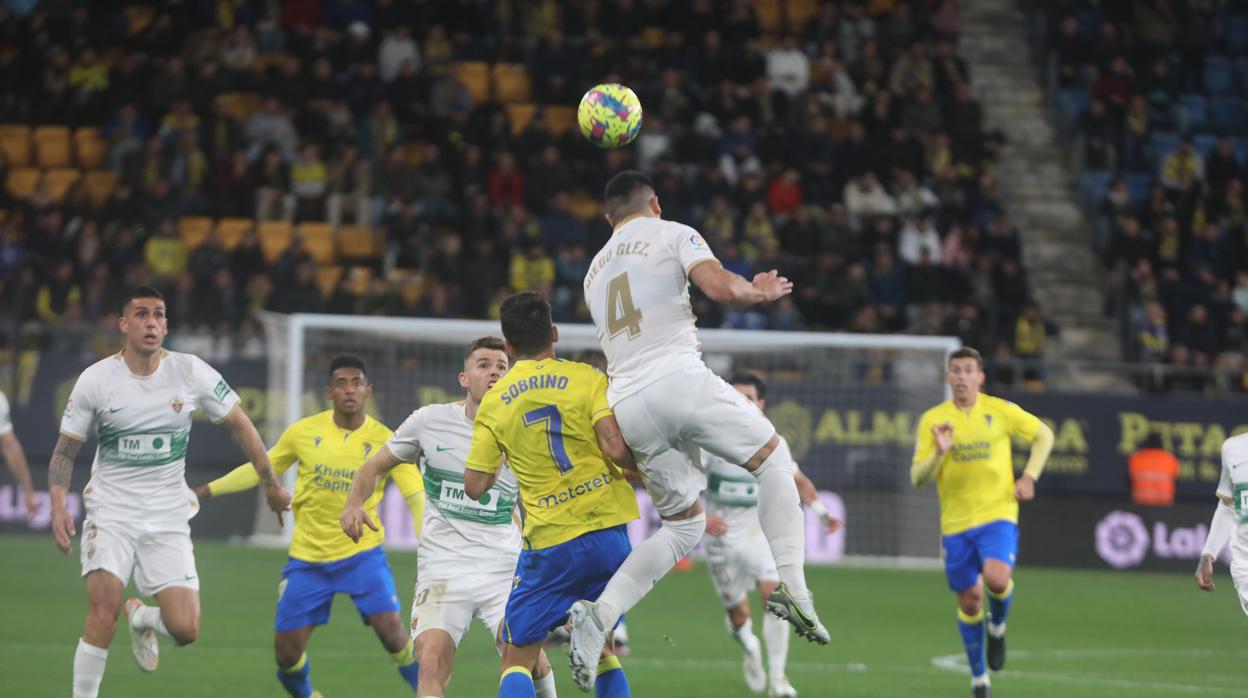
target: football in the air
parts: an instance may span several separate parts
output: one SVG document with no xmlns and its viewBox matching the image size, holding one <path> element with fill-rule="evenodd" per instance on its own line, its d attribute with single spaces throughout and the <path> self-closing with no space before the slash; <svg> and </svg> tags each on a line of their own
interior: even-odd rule
<svg viewBox="0 0 1248 698">
<path fill-rule="evenodd" d="M 626 86 L 614 83 L 596 85 L 584 94 L 578 109 L 578 120 L 580 129 L 585 138 L 595 145 L 604 148 L 617 148 L 631 143 L 638 136 L 642 121 L 642 107 L 636 94 Z"/>
</svg>

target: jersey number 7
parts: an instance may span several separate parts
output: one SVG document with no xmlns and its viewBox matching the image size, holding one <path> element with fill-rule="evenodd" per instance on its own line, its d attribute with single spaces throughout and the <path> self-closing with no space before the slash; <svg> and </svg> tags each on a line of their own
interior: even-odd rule
<svg viewBox="0 0 1248 698">
<path fill-rule="evenodd" d="M 523 418 L 526 427 L 540 426 L 545 429 L 548 449 L 550 456 L 563 476 L 572 471 L 573 465 L 567 453 L 562 432 L 562 417 L 556 405 L 548 405 L 525 412 Z"/>
</svg>

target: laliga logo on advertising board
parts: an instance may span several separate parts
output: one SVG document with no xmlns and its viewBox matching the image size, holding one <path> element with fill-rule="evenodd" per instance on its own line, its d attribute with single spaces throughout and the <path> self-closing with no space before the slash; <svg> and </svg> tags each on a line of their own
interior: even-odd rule
<svg viewBox="0 0 1248 698">
<path fill-rule="evenodd" d="M 1126 569 L 1140 565 L 1147 555 L 1151 544 L 1153 554 L 1159 558 L 1180 559 L 1198 559 L 1201 553 L 1208 528 L 1203 524 L 1188 528 L 1182 527 L 1168 528 L 1165 522 L 1154 522 L 1151 540 L 1148 528 L 1141 517 L 1131 512 L 1114 511 L 1107 514 L 1096 526 L 1096 549 L 1101 558 L 1113 568 Z"/>
</svg>

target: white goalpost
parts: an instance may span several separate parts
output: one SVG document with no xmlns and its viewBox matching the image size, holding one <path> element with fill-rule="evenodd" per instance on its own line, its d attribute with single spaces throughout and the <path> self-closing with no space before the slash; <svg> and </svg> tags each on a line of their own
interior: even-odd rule
<svg viewBox="0 0 1248 698">
<path fill-rule="evenodd" d="M 825 535 L 813 514 L 808 517 L 808 558 L 813 562 L 839 561 L 931 565 L 940 558 L 938 510 L 934 489 L 914 490 L 908 476 L 916 423 L 921 412 L 947 397 L 944 375 L 945 357 L 960 346 L 958 339 L 943 337 L 702 329 L 698 332 L 707 365 L 726 378 L 739 369 L 757 372 L 768 381 L 768 414 L 791 446 L 801 469 L 815 482 L 828 509 L 845 517 L 846 529 L 834 536 Z M 422 404 L 463 399 L 457 380 L 466 344 L 477 337 L 502 334 L 496 321 L 486 321 L 305 314 L 283 315 L 267 313 L 262 316 L 267 340 L 269 408 L 262 424 L 269 445 L 295 420 L 330 407 L 324 398 L 325 372 L 334 355 L 351 352 L 365 359 L 375 391 L 370 413 L 392 428 Z M 592 325 L 560 325 L 556 352 L 562 357 L 604 365 Z M 416 544 L 410 521 L 398 492 L 389 492 L 380 512 L 392 547 L 410 547 Z M 258 505 L 252 543 L 281 544 L 289 540 L 293 526 L 279 530 L 261 501 Z M 644 537 L 658 523 L 644 492 L 639 493 L 644 519 L 629 527 L 635 537 Z M 293 486 L 293 470 L 288 472 L 288 485 Z"/>
</svg>

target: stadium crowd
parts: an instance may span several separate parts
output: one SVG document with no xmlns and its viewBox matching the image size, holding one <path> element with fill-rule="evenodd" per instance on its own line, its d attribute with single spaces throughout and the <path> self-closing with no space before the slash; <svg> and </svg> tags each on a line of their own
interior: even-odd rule
<svg viewBox="0 0 1248 698">
<path fill-rule="evenodd" d="M 1045 67 L 1061 124 L 1079 137 L 1076 156 L 1082 167 L 1079 186 L 1084 204 L 1096 221 L 1094 243 L 1102 256 L 1109 278 L 1107 311 L 1121 315 L 1126 355 L 1147 364 L 1171 367 L 1216 367 L 1233 376 L 1244 376 L 1248 361 L 1248 205 L 1244 180 L 1248 173 L 1248 106 L 1240 91 L 1248 85 L 1248 16 L 1236 4 L 1214 0 L 1151 0 L 1136 2 L 1037 2 L 1037 21 L 1047 47 Z M 1208 377 L 1204 372 L 1178 372 L 1152 386 L 1204 390 Z"/>
<path fill-rule="evenodd" d="M 88 176 L 58 189 L 48 172 L 17 193 L 12 147 L 5 146 L 5 218 L 0 230 L 0 310 L 12 321 L 43 328 L 109 321 L 124 287 L 147 282 L 166 288 L 174 328 L 247 331 L 253 309 L 457 317 L 491 317 L 505 292 L 536 287 L 552 297 L 559 321 L 586 319 L 579 287 L 590 257 L 610 234 L 595 203 L 608 174 L 628 166 L 643 169 L 656 179 L 665 216 L 701 229 L 727 267 L 748 275 L 774 266 L 796 280 L 796 296 L 763 311 L 736 312 L 698 301 L 699 323 L 709 326 L 953 334 L 998 356 L 1040 356 L 1051 325 L 1030 301 L 1018 233 L 1001 205 L 995 158 L 1002 138 L 986 131 L 957 52 L 956 1 L 534 1 L 299 0 L 247 2 L 224 1 L 133 6 L 6 3 L 0 22 L 0 123 L 98 128 L 104 169 L 116 172 L 115 186 L 92 187 Z M 646 111 L 641 137 L 631 148 L 603 153 L 581 139 L 568 115 L 587 86 L 617 80 L 636 88 Z M 304 233 L 317 225 L 337 236 L 364 229 L 374 245 L 354 260 L 319 252 Z M 227 236 L 225 220 L 260 222 Z M 288 237 L 265 240 L 269 220 Z"/>
</svg>

